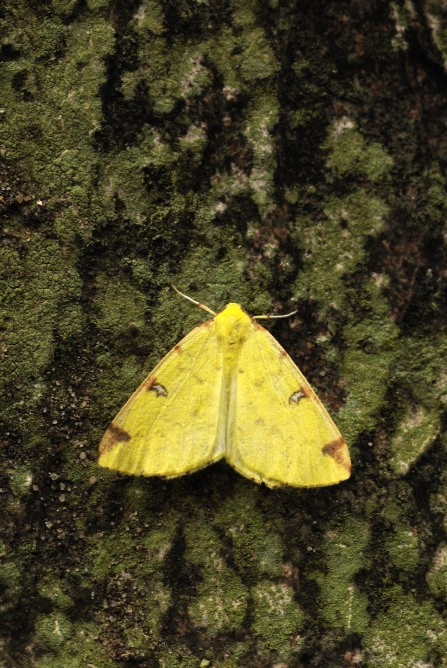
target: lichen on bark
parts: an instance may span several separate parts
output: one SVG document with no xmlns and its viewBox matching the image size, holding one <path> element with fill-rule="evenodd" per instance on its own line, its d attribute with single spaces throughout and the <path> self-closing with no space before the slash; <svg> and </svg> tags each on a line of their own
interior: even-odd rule
<svg viewBox="0 0 447 668">
<path fill-rule="evenodd" d="M 447 495 L 445 409 L 447 401 L 446 216 L 447 121 L 445 11 L 442 2 L 238 0 L 46 0 L 5 0 L 0 11 L 0 502 L 0 665 L 6 667 L 197 668 L 340 666 L 446 666 L 447 618 Z M 234 300 L 251 313 L 298 311 L 271 329 L 320 394 L 349 444 L 353 461 L 352 479 L 331 488 L 270 490 L 242 478 L 223 463 L 174 481 L 132 478 L 97 468 L 95 452 L 106 425 L 156 362 L 205 316 L 172 292 L 170 282 L 215 310 Z"/>
</svg>

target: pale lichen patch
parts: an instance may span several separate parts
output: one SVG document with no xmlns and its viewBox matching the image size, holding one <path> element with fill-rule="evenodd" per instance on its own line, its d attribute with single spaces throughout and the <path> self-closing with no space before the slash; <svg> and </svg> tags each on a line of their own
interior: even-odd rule
<svg viewBox="0 0 447 668">
<path fill-rule="evenodd" d="M 427 581 L 430 591 L 436 596 L 441 597 L 444 601 L 447 597 L 447 546 L 442 543 L 438 548 L 433 558 L 431 567 L 427 575 Z"/>
<path fill-rule="evenodd" d="M 418 458 L 431 444 L 439 433 L 440 421 L 440 410 L 434 410 L 430 411 L 422 405 L 418 405 L 410 407 L 399 424 L 391 441 L 391 446 L 392 454 L 391 463 L 394 469 L 397 473 L 406 474 L 409 470 L 411 466 Z"/>
<path fill-rule="evenodd" d="M 302 644 L 299 634 L 304 618 L 303 612 L 294 599 L 293 590 L 287 585 L 283 583 L 274 584 L 266 581 L 259 583 L 253 590 L 254 612 L 254 627 L 257 634 L 263 641 L 269 649 L 278 651 L 280 658 L 287 659 L 301 648 Z M 290 642 L 293 637 L 294 643 Z"/>
</svg>

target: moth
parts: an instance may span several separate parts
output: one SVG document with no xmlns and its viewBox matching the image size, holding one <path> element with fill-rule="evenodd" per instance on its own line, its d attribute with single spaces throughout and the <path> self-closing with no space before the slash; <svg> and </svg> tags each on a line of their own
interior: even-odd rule
<svg viewBox="0 0 447 668">
<path fill-rule="evenodd" d="M 284 485 L 309 487 L 331 485 L 350 478 L 351 463 L 348 448 L 338 429 L 306 379 L 280 344 L 257 320 L 276 316 L 256 316 L 252 318 L 236 303 L 230 303 L 218 314 L 175 289 L 181 295 L 213 315 L 212 319 L 203 322 L 190 332 L 163 358 L 121 409 L 105 433 L 99 448 L 98 465 L 128 474 L 172 478 L 196 471 L 223 458 L 237 471 L 248 478 L 272 488 Z"/>
</svg>

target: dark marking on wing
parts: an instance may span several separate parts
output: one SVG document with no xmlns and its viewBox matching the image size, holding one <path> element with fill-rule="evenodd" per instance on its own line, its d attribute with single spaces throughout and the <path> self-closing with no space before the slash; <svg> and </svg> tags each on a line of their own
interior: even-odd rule
<svg viewBox="0 0 447 668">
<path fill-rule="evenodd" d="M 156 378 L 154 377 L 150 379 L 146 388 L 147 391 L 153 391 L 155 392 L 157 397 L 160 396 L 167 396 L 168 394 L 167 390 L 166 389 L 162 384 L 158 383 Z"/>
<path fill-rule="evenodd" d="M 346 457 L 347 449 L 346 443 L 342 437 L 338 439 L 328 443 L 322 447 L 322 454 L 331 456 L 336 462 L 336 463 L 342 466 L 350 472 L 351 470 L 351 465 L 349 461 Z"/>
<path fill-rule="evenodd" d="M 312 391 L 308 388 L 304 386 L 301 386 L 298 391 L 294 392 L 290 397 L 289 400 L 289 404 L 293 403 L 297 404 L 304 398 L 311 398 L 312 396 Z"/>
<path fill-rule="evenodd" d="M 111 450 L 118 443 L 123 442 L 127 442 L 131 440 L 130 434 L 124 429 L 118 426 L 113 423 L 112 422 L 105 434 L 103 439 L 100 445 L 99 456 Z"/>
<path fill-rule="evenodd" d="M 152 387 L 148 389 L 155 392 L 157 397 L 162 396 L 167 396 L 168 394 L 167 390 L 166 389 L 163 385 L 157 383 L 157 384 L 152 385 Z"/>
<path fill-rule="evenodd" d="M 173 349 L 179 353 L 181 353 L 183 350 L 180 344 L 176 344 Z"/>
<path fill-rule="evenodd" d="M 288 355 L 286 351 L 285 350 L 281 350 L 280 353 L 280 358 L 284 358 L 289 356 Z"/>
<path fill-rule="evenodd" d="M 256 321 L 252 321 L 255 330 L 265 330 L 265 328 Z"/>
<path fill-rule="evenodd" d="M 111 440 L 113 439 L 114 443 L 121 442 L 128 442 L 131 438 L 130 434 L 124 429 L 112 423 L 109 427 L 108 430 L 112 437 Z"/>
</svg>

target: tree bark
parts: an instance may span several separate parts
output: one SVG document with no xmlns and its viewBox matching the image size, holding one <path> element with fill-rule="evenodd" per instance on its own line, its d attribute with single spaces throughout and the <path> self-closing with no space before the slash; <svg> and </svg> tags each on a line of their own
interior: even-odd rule
<svg viewBox="0 0 447 668">
<path fill-rule="evenodd" d="M 164 0 L 5 0 L 1 9 L 0 130 L 0 337 L 1 373 L 0 667 L 162 668 L 447 666 L 447 465 L 445 408 L 447 401 L 447 197 L 447 22 L 444 2 L 409 0 Z M 351 480 L 326 488 L 272 490 L 243 478 L 222 462 L 176 480 L 130 477 L 97 467 L 97 446 L 110 420 L 159 359 L 205 316 L 170 290 L 170 282 L 217 312 L 229 301 L 241 303 L 249 314 L 298 312 L 270 328 L 318 392 L 350 446 L 353 465 Z"/>
</svg>

